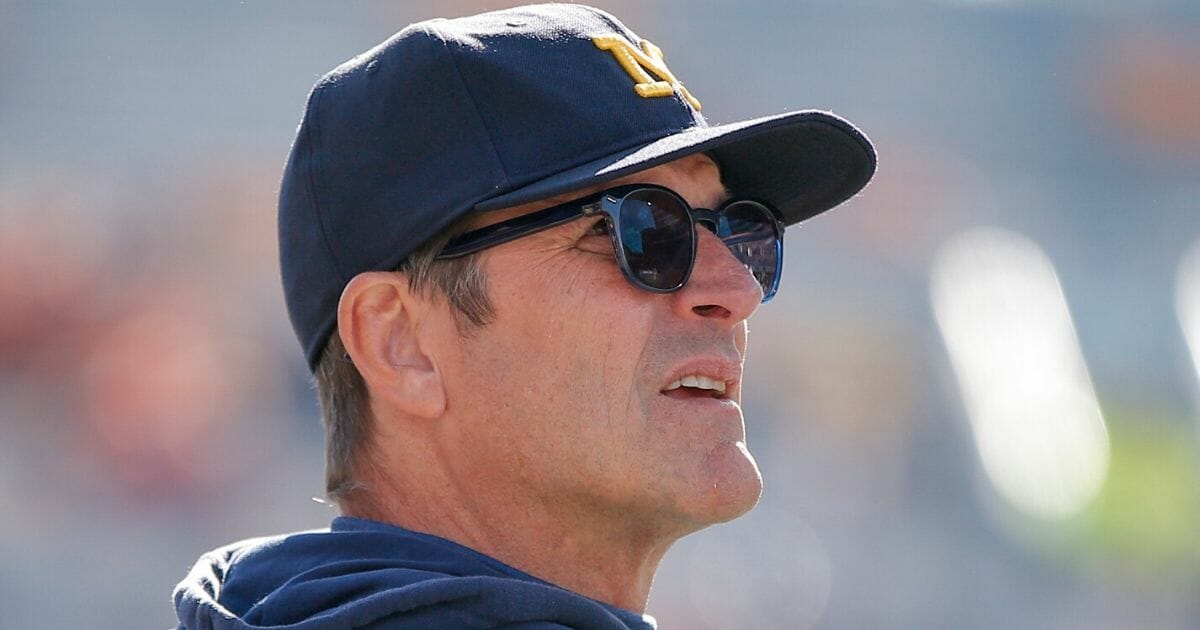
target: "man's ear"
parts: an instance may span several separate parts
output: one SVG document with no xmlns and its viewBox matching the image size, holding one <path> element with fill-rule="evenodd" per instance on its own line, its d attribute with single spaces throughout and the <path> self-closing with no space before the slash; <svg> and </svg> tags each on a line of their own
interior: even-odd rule
<svg viewBox="0 0 1200 630">
<path fill-rule="evenodd" d="M 422 343 L 419 332 L 427 317 L 434 315 L 433 304 L 410 291 L 407 277 L 391 272 L 365 272 L 354 277 L 344 289 L 339 302 L 337 316 L 338 330 L 345 349 L 366 383 L 371 397 L 409 415 L 426 418 L 436 418 L 444 412 L 446 404 L 445 389 L 436 362 Z"/>
</svg>

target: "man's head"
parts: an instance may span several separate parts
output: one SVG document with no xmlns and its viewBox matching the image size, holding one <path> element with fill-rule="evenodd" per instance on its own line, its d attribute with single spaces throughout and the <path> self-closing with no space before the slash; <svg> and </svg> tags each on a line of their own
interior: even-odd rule
<svg viewBox="0 0 1200 630">
<path fill-rule="evenodd" d="M 393 436 L 403 435 L 401 450 L 412 454 L 414 439 L 436 443 L 453 460 L 454 478 L 471 480 L 481 494 L 498 496 L 518 485 L 525 497 L 504 496 L 506 503 L 555 503 L 574 513 L 604 512 L 680 533 L 738 515 L 754 504 L 761 488 L 757 469 L 745 446 L 740 401 L 741 370 L 746 340 L 746 320 L 763 298 L 762 287 L 715 235 L 700 229 L 694 272 L 682 288 L 666 295 L 634 287 L 616 266 L 611 236 L 593 219 L 581 218 L 477 253 L 489 308 L 485 324 L 467 323 L 446 298 L 415 289 L 406 275 L 383 272 L 360 274 L 347 287 L 340 302 L 338 334 L 371 393 L 371 417 L 410 423 L 409 429 L 375 427 L 376 436 L 366 441 L 378 457 L 391 450 Z M 701 155 L 694 155 L 629 176 L 616 182 L 657 184 L 674 190 L 695 207 L 717 207 L 726 195 L 715 163 Z M 496 222 L 538 210 L 542 202 L 478 217 L 475 224 Z"/>
<path fill-rule="evenodd" d="M 618 265 L 613 239 L 597 216 L 580 216 L 463 258 L 435 259 L 449 237 L 624 183 L 663 185 L 695 208 L 718 208 L 728 195 L 761 201 L 781 224 L 795 223 L 836 205 L 858 191 L 874 173 L 874 149 L 852 125 L 826 112 L 804 111 L 710 128 L 699 113 L 699 102 L 667 68 L 660 51 L 603 12 L 575 5 L 544 5 L 414 25 L 332 72 L 314 88 L 286 170 L 280 200 L 281 257 L 289 313 L 320 386 L 328 423 L 331 412 L 352 423 L 331 440 L 331 462 L 351 463 L 329 483 L 346 486 L 403 439 L 424 441 L 414 458 L 478 482 L 491 499 L 660 515 L 680 531 L 737 515 L 752 505 L 760 490 L 757 470 L 745 447 L 739 401 L 746 319 L 762 300 L 764 287 L 747 269 L 725 225 L 695 230 L 692 276 L 668 293 L 636 286 L 627 259 Z M 494 496 L 512 490 L 519 479 L 523 496 Z"/>
</svg>

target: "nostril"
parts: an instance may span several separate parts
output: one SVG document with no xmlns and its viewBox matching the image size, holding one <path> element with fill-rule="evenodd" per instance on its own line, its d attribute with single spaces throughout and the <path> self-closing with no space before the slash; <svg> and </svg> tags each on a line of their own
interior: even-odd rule
<svg viewBox="0 0 1200 630">
<path fill-rule="evenodd" d="M 723 306 L 712 304 L 700 305 L 692 307 L 693 312 L 703 317 L 728 318 L 731 314 L 731 312 Z"/>
</svg>

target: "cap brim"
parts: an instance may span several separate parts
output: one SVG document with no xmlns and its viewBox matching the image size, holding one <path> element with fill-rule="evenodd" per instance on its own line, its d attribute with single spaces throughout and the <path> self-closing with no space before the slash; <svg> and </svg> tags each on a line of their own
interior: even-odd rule
<svg viewBox="0 0 1200 630">
<path fill-rule="evenodd" d="M 829 112 L 806 110 L 710 127 L 695 127 L 592 161 L 481 202 L 474 207 L 478 211 L 489 211 L 523 204 L 602 183 L 695 153 L 708 152 L 721 168 L 723 182 L 734 194 L 765 200 L 781 212 L 784 224 L 794 224 L 834 207 L 860 191 L 873 176 L 876 166 L 876 153 L 869 139 L 851 123 Z"/>
</svg>

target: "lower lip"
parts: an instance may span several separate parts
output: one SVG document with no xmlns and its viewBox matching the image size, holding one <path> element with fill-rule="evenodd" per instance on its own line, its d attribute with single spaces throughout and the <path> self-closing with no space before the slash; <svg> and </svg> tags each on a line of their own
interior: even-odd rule
<svg viewBox="0 0 1200 630">
<path fill-rule="evenodd" d="M 681 392 L 678 390 L 665 391 L 660 394 L 674 402 L 683 404 L 700 409 L 722 409 L 726 408 L 739 411 L 740 407 L 736 401 L 730 398 L 720 398 L 704 395 L 699 395 Z"/>
</svg>

